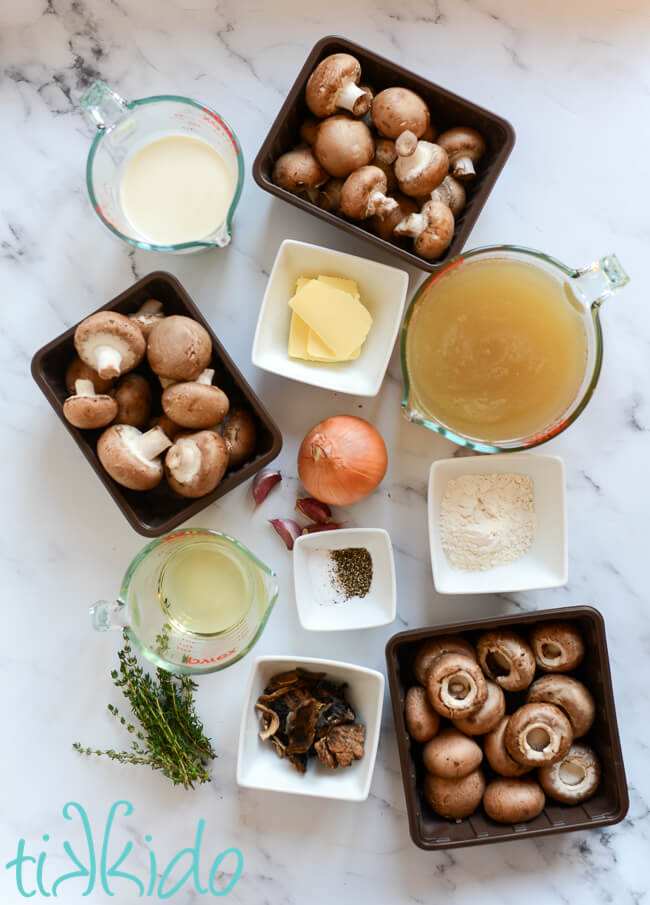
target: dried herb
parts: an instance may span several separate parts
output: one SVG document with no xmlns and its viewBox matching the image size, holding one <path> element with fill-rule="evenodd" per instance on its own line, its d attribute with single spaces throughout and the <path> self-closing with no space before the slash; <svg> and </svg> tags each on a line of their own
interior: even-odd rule
<svg viewBox="0 0 650 905">
<path fill-rule="evenodd" d="M 146 765 L 163 773 L 176 784 L 193 789 L 195 782 L 204 783 L 210 780 L 209 761 L 217 757 L 205 735 L 202 724 L 196 713 L 193 693 L 198 685 L 187 676 L 174 675 L 157 668 L 155 679 L 140 666 L 132 650 L 128 637 L 125 632 L 123 649 L 117 654 L 121 665 L 110 673 L 115 685 L 121 689 L 142 729 L 138 729 L 121 715 L 116 707 L 109 704 L 108 709 L 131 734 L 136 736 L 129 750 L 122 751 L 93 749 L 76 742 L 73 746 L 78 752 L 88 755 L 106 756 L 121 763 Z"/>
</svg>

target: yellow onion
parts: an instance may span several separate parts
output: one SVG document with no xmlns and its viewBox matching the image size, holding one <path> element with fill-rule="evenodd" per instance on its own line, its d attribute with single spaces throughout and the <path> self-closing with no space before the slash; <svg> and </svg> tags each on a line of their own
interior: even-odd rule
<svg viewBox="0 0 650 905">
<path fill-rule="evenodd" d="M 357 502 L 369 494 L 379 485 L 385 474 L 387 466 L 387 453 L 385 444 L 379 432 L 365 420 L 353 416 L 342 415 L 329 418 L 313 427 L 303 440 L 298 455 L 298 471 L 300 479 L 308 493 L 319 501 L 332 505 L 342 506 Z"/>
</svg>

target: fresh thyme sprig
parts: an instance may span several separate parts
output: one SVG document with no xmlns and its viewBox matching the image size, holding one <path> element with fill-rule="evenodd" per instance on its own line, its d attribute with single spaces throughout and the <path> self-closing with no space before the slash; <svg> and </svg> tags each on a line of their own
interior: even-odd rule
<svg viewBox="0 0 650 905">
<path fill-rule="evenodd" d="M 175 784 L 181 784 L 186 788 L 194 788 L 194 782 L 204 783 L 210 780 L 209 761 L 216 757 L 196 712 L 193 692 L 198 685 L 187 676 L 175 676 L 161 669 L 156 669 L 156 680 L 138 664 L 125 631 L 123 649 L 117 654 L 121 665 L 110 673 L 115 685 L 121 689 L 142 729 L 138 729 L 123 716 L 114 705 L 109 704 L 108 709 L 131 734 L 136 736 L 129 750 L 118 752 L 112 749 L 102 750 L 85 747 L 77 742 L 73 746 L 80 754 L 106 756 L 121 763 L 149 765 L 153 769 L 161 772 Z"/>
</svg>

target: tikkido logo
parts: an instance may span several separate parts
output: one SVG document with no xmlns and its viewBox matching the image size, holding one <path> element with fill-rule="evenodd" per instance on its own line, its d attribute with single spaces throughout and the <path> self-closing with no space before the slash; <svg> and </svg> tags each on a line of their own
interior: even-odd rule
<svg viewBox="0 0 650 905">
<path fill-rule="evenodd" d="M 50 835 L 46 833 L 41 837 L 46 847 L 36 855 L 27 853 L 26 839 L 19 839 L 16 856 L 5 865 L 6 870 L 14 871 L 17 890 L 25 899 L 34 896 L 57 897 L 62 884 L 66 884 L 65 893 L 71 895 L 73 881 L 85 881 L 85 889 L 75 884 L 83 896 L 88 896 L 97 886 L 110 896 L 133 896 L 135 885 L 138 897 L 153 897 L 169 900 L 185 886 L 185 893 L 192 884 L 197 894 L 222 897 L 231 892 L 239 880 L 243 869 L 243 856 L 239 848 L 229 848 L 217 854 L 210 863 L 206 879 L 207 860 L 203 866 L 203 884 L 201 880 L 201 853 L 205 823 L 202 818 L 198 822 L 193 846 L 182 849 L 172 856 L 162 871 L 149 834 L 144 836 L 149 867 L 128 865 L 137 869 L 137 873 L 120 870 L 135 848 L 132 841 L 125 842 L 118 856 L 114 857 L 120 843 L 114 837 L 114 821 L 120 807 L 128 818 L 135 809 L 129 801 L 121 800 L 113 804 L 107 816 L 100 847 L 96 847 L 88 816 L 82 805 L 72 801 L 65 804 L 61 812 L 67 821 L 80 821 L 77 834 L 81 837 L 74 850 L 70 841 L 62 841 L 62 848 L 69 861 L 77 869 L 55 876 L 47 863 Z M 62 855 L 52 852 L 60 867 Z M 131 860 L 145 860 L 136 852 Z"/>
</svg>

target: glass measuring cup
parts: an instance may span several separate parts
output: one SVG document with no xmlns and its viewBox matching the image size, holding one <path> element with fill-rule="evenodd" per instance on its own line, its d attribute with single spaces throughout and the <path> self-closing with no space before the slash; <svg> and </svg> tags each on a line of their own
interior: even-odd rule
<svg viewBox="0 0 650 905">
<path fill-rule="evenodd" d="M 190 253 L 214 247 L 226 247 L 231 241 L 232 219 L 242 191 L 244 168 L 241 148 L 235 133 L 219 114 L 197 101 L 182 96 L 162 95 L 127 101 L 98 79 L 80 99 L 80 104 L 98 129 L 87 159 L 86 180 L 91 204 L 104 225 L 117 237 L 138 248 L 175 253 Z M 127 165 L 136 153 L 154 141 L 176 135 L 198 138 L 210 145 L 222 158 L 231 176 L 233 195 L 226 217 L 209 235 L 174 245 L 153 244 L 137 232 L 125 214 L 120 195 L 120 187 Z"/>
<path fill-rule="evenodd" d="M 629 281 L 616 256 L 610 254 L 585 267 L 574 269 L 552 257 L 534 249 L 511 245 L 484 246 L 462 254 L 439 268 L 417 291 L 406 312 L 400 335 L 400 356 L 404 387 L 401 411 L 407 420 L 425 426 L 458 444 L 485 453 L 519 451 L 534 447 L 551 439 L 572 424 L 587 405 L 596 387 L 601 370 L 603 351 L 603 338 L 599 312 L 602 302 Z M 421 403 L 414 389 L 410 375 L 407 338 L 415 314 L 427 291 L 443 273 L 452 279 L 455 272 L 477 260 L 517 261 L 541 270 L 557 281 L 569 305 L 578 312 L 585 331 L 586 343 L 586 359 L 582 381 L 572 401 L 552 423 L 543 425 L 531 435 L 510 438 L 494 443 L 452 429 Z M 527 303 L 524 296 L 520 304 Z"/>
<path fill-rule="evenodd" d="M 132 642 L 142 654 L 159 667 L 174 673 L 197 674 L 218 671 L 238 661 L 254 646 L 264 629 L 277 597 L 279 588 L 274 572 L 233 537 L 208 529 L 187 529 L 163 536 L 144 547 L 127 568 L 117 600 L 113 602 L 99 601 L 90 610 L 93 628 L 98 631 L 126 628 Z M 183 561 L 191 569 L 197 556 L 207 553 L 217 558 L 237 580 L 241 593 L 237 598 L 234 619 L 227 618 L 233 611 L 232 601 L 228 601 L 227 611 L 220 623 L 220 589 L 219 584 L 214 583 L 214 607 L 209 614 L 192 609 L 195 601 L 182 596 L 187 587 L 178 587 L 178 574 L 189 574 L 178 570 Z"/>
</svg>

